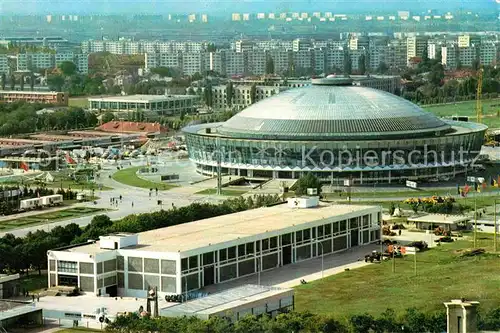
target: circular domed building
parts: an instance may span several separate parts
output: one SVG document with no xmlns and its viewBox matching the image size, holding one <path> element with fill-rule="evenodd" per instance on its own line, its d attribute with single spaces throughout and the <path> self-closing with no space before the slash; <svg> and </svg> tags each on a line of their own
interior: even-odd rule
<svg viewBox="0 0 500 333">
<path fill-rule="evenodd" d="M 189 126 L 184 129 L 190 159 L 195 163 L 198 172 L 208 175 L 215 175 L 220 161 L 222 173 L 253 178 L 272 178 L 295 179 L 310 171 L 322 180 L 343 185 L 344 179 L 351 179 L 354 184 L 389 183 L 403 180 L 448 179 L 465 172 L 467 167 L 479 153 L 487 126 L 475 123 L 443 120 L 404 99 L 384 91 L 352 85 L 352 80 L 343 78 L 314 79 L 311 86 L 291 89 L 252 105 L 225 122 Z"/>
</svg>

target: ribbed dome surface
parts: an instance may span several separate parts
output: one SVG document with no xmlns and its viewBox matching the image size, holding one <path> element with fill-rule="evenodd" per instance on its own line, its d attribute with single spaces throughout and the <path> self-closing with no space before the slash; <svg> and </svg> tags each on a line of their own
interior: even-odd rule
<svg viewBox="0 0 500 333">
<path fill-rule="evenodd" d="M 339 139 L 351 137 L 365 138 L 403 134 L 414 136 L 449 130 L 450 126 L 430 113 L 423 110 L 418 106 L 404 99 L 384 91 L 358 86 L 329 86 L 313 85 L 307 87 L 291 89 L 257 103 L 241 111 L 218 128 L 219 133 L 226 136 L 246 138 L 255 138 L 322 139 L 326 138 Z"/>
</svg>

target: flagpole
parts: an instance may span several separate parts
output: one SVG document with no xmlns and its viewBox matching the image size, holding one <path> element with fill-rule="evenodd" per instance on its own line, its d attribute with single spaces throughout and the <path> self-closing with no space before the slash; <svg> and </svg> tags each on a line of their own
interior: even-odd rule
<svg viewBox="0 0 500 333">
<path fill-rule="evenodd" d="M 414 260 L 414 273 L 416 277 L 417 275 L 417 250 L 415 247 Z"/>
<path fill-rule="evenodd" d="M 474 248 L 476 248 L 477 238 L 477 199 L 475 195 L 474 197 L 474 238 L 473 240 Z"/>
<path fill-rule="evenodd" d="M 497 200 L 495 197 L 494 202 L 494 252 L 497 252 L 497 211 L 496 206 Z"/>
</svg>

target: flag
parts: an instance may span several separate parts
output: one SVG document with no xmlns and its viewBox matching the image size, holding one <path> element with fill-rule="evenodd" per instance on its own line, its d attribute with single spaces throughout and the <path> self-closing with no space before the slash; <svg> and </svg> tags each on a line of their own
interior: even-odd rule
<svg viewBox="0 0 500 333">
<path fill-rule="evenodd" d="M 467 194 L 470 190 L 470 188 L 467 183 L 464 188 L 464 193 Z"/>
<path fill-rule="evenodd" d="M 23 162 L 20 163 L 20 168 L 27 172 L 29 169 L 29 167 L 27 163 L 23 161 Z"/>
<path fill-rule="evenodd" d="M 76 161 L 68 154 L 70 153 L 66 153 L 66 162 L 69 164 L 76 164 Z"/>
</svg>

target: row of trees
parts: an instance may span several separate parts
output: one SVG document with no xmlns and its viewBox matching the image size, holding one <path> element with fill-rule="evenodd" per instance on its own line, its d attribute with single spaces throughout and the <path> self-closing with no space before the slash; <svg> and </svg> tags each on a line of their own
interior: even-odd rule
<svg viewBox="0 0 500 333">
<path fill-rule="evenodd" d="M 306 312 L 292 312 L 280 314 L 274 318 L 267 316 L 258 317 L 250 315 L 232 323 L 222 317 L 213 317 L 207 320 L 199 319 L 195 317 L 176 317 L 172 318 L 166 317 L 153 318 L 146 317 L 140 318 L 137 314 L 133 313 L 126 316 L 120 316 L 105 329 L 109 332 L 122 333 L 144 333 L 149 332 L 174 333 L 200 332 L 223 333 L 328 333 L 414 333 L 431 332 L 440 333 L 447 330 L 445 310 L 432 313 L 425 313 L 413 308 L 408 308 L 402 315 L 398 316 L 393 309 L 388 309 L 376 317 L 368 314 L 354 315 L 341 320 L 331 316 L 314 314 Z M 495 330 L 500 329 L 500 307 L 485 313 L 479 320 L 478 325 L 481 330 Z"/>
<path fill-rule="evenodd" d="M 87 112 L 80 108 L 74 108 L 55 110 L 52 112 L 36 112 L 47 106 L 42 104 L 32 104 L 24 102 L 16 102 L 14 103 L 6 103 L 0 104 L 0 135 L 5 136 L 26 133 L 30 133 L 38 131 L 65 130 L 94 127 L 98 124 L 97 116 L 91 112 Z"/>
<path fill-rule="evenodd" d="M 9 89 L 11 90 L 15 90 L 17 82 L 18 83 L 19 83 L 20 90 L 23 91 L 26 82 L 27 80 L 30 85 L 30 90 L 33 91 L 34 89 L 35 81 L 35 77 L 33 73 L 32 73 L 27 77 L 22 74 L 17 79 L 16 75 L 12 74 L 9 79 Z M 5 73 L 2 73 L 0 79 L 1 90 L 6 90 L 7 80 Z"/>
<path fill-rule="evenodd" d="M 83 228 L 74 223 L 64 226 L 57 226 L 50 231 L 40 230 L 29 233 L 23 238 L 8 234 L 0 239 L 0 273 L 19 272 L 24 271 L 28 273 L 30 269 L 38 269 L 40 275 L 40 270 L 46 268 L 47 264 L 46 254 L 48 250 L 63 246 L 85 242 L 89 239 L 97 239 L 103 235 L 115 232 L 130 232 L 134 233 L 181 224 L 198 220 L 232 213 L 273 204 L 281 199 L 276 195 L 257 195 L 253 197 L 229 199 L 218 205 L 206 203 L 194 203 L 188 206 L 144 214 L 130 215 L 120 220 L 113 221 L 106 215 L 99 215 L 94 217 L 89 225 Z"/>
</svg>

